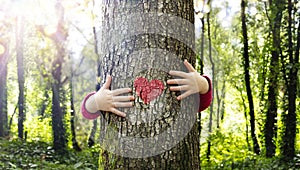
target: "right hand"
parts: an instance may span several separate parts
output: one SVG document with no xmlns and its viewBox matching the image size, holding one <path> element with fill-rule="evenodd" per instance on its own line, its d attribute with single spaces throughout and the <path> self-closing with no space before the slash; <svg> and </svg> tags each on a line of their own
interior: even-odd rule
<svg viewBox="0 0 300 170">
<path fill-rule="evenodd" d="M 132 107 L 133 105 L 132 100 L 134 100 L 134 96 L 122 95 L 130 92 L 133 91 L 129 88 L 122 88 L 113 90 L 109 90 L 110 84 L 111 86 L 112 76 L 108 75 L 105 83 L 101 88 L 101 89 L 94 94 L 94 99 L 98 110 L 111 112 L 117 115 L 124 117 L 127 115 L 116 108 Z"/>
</svg>

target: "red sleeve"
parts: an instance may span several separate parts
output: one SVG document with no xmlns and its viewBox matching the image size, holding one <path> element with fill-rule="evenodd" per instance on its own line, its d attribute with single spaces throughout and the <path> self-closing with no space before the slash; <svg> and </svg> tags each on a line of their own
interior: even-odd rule
<svg viewBox="0 0 300 170">
<path fill-rule="evenodd" d="M 209 84 L 209 89 L 207 93 L 205 94 L 200 94 L 200 98 L 199 111 L 200 112 L 208 108 L 210 105 L 212 101 L 212 84 L 211 80 L 208 76 L 204 75 L 202 76 L 205 77 L 207 80 Z"/>
<path fill-rule="evenodd" d="M 98 118 L 100 116 L 101 112 L 99 111 L 95 113 L 92 113 L 88 112 L 86 108 L 85 109 L 85 104 L 88 98 L 97 92 L 93 92 L 91 93 L 90 93 L 86 96 L 82 102 L 81 107 L 81 112 L 84 118 L 91 120 Z"/>
</svg>

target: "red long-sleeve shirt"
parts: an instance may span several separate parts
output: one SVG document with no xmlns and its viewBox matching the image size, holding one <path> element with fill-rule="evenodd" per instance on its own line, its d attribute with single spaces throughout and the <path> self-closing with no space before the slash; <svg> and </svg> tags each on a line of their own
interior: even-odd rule
<svg viewBox="0 0 300 170">
<path fill-rule="evenodd" d="M 202 111 L 209 107 L 210 103 L 211 105 L 212 97 L 212 86 L 211 79 L 207 76 L 204 75 L 203 77 L 204 77 L 208 80 L 209 84 L 209 88 L 208 92 L 204 94 L 200 94 L 199 112 L 200 111 Z M 81 106 L 81 112 L 84 118 L 85 117 L 87 119 L 91 119 L 89 120 L 95 119 L 100 116 L 101 112 L 99 111 L 95 113 L 92 113 L 88 112 L 86 108 L 85 109 L 85 104 L 88 98 L 97 92 L 91 92 L 93 93 L 89 93 L 84 99 Z"/>
</svg>

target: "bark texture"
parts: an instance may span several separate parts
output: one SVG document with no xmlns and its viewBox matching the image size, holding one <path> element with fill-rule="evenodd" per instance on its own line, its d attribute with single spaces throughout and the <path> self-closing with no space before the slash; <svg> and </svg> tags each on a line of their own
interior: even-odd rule
<svg viewBox="0 0 300 170">
<path fill-rule="evenodd" d="M 194 38 L 194 9 L 192 0 L 180 1 L 158 0 L 151 0 L 119 1 L 103 1 L 102 8 L 104 13 L 102 27 L 103 31 L 100 35 L 99 42 L 101 61 L 100 70 L 103 84 L 107 74 L 111 74 L 113 79 L 111 89 L 126 87 L 132 88 L 135 98 L 134 107 L 122 110 L 127 114 L 127 118 L 121 118 L 105 112 L 101 119 L 100 143 L 104 149 L 100 156 L 100 169 L 199 169 L 199 137 L 198 124 L 195 123 L 199 96 L 192 96 L 180 102 L 176 100 L 177 93 L 170 92 L 166 81 L 172 77 L 167 73 L 171 70 L 186 71 L 182 64 L 184 58 L 195 65 Z"/>
</svg>

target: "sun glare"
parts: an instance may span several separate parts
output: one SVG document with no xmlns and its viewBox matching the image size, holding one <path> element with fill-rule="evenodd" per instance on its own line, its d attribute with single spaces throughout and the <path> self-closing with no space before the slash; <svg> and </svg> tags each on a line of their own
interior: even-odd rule
<svg viewBox="0 0 300 170">
<path fill-rule="evenodd" d="M 0 55 L 4 54 L 5 51 L 5 47 L 1 44 L 0 45 Z"/>
<path fill-rule="evenodd" d="M 1 5 L 0 10 L 8 17 L 5 19 L 20 17 L 24 18 L 27 21 L 36 25 L 44 25 L 51 24 L 52 22 L 57 20 L 55 13 L 55 2 L 57 1 L 51 0 L 18 0 L 10 1 L 0 0 Z"/>
</svg>

